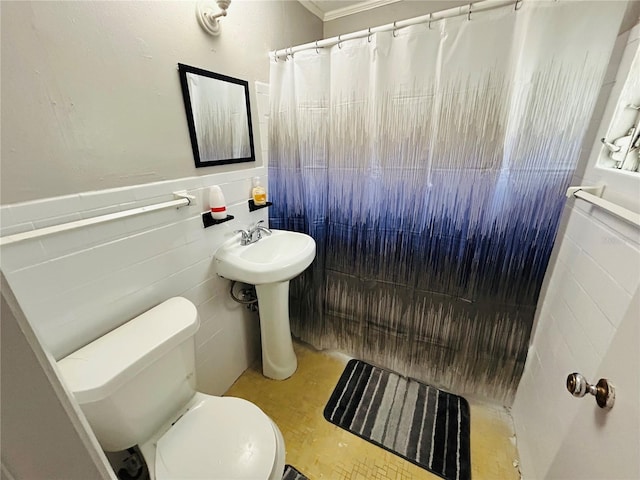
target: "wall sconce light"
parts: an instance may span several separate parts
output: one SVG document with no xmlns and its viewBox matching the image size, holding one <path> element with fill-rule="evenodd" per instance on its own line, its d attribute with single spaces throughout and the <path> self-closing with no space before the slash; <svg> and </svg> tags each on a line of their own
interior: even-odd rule
<svg viewBox="0 0 640 480">
<path fill-rule="evenodd" d="M 198 2 L 196 9 L 196 15 L 200 25 L 204 31 L 213 36 L 218 36 L 220 33 L 220 24 L 218 18 L 227 15 L 227 10 L 232 0 L 215 0 L 220 10 L 217 14 L 212 7 L 205 5 L 205 2 Z"/>
</svg>

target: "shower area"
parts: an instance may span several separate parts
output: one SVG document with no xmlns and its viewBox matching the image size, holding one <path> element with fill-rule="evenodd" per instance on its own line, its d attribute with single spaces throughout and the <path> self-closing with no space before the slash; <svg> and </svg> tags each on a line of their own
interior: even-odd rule
<svg viewBox="0 0 640 480">
<path fill-rule="evenodd" d="M 540 291 L 583 138 L 593 110 L 624 9 L 624 2 L 490 2 L 475 3 L 449 15 L 431 16 L 274 52 L 271 59 L 269 141 L 270 223 L 273 228 L 299 231 L 311 235 L 317 243 L 317 258 L 309 269 L 290 284 L 290 315 L 293 335 L 317 348 L 336 349 L 454 393 L 511 405 L 526 359 Z"/>
</svg>

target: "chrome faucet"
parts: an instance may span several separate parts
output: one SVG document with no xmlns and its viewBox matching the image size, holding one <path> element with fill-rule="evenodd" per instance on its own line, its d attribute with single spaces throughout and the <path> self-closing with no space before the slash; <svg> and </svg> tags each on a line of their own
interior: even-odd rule
<svg viewBox="0 0 640 480">
<path fill-rule="evenodd" d="M 269 235 L 272 233 L 270 229 L 263 225 L 264 220 L 260 220 L 254 225 L 250 225 L 247 230 L 237 230 L 233 233 L 241 233 L 241 245 L 245 246 L 256 242 L 262 238 L 262 233 Z"/>
</svg>

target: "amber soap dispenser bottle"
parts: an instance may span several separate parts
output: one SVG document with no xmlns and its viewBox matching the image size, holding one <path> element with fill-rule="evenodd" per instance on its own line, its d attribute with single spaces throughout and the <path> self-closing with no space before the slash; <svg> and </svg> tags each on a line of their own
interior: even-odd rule
<svg viewBox="0 0 640 480">
<path fill-rule="evenodd" d="M 266 190 L 260 183 L 260 177 L 254 177 L 253 180 L 252 197 L 254 204 L 258 206 L 265 205 L 267 201 Z"/>
</svg>

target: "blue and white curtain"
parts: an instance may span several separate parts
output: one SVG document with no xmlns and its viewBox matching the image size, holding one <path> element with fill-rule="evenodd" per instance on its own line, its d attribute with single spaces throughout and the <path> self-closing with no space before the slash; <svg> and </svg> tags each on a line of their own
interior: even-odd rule
<svg viewBox="0 0 640 480">
<path fill-rule="evenodd" d="M 291 283 L 291 317 L 293 334 L 317 347 L 336 349 L 455 392 L 510 403 L 524 366 L 538 296 L 565 200 L 564 195 L 579 156 L 582 139 L 591 116 L 624 9 L 624 2 L 524 2 L 521 9 L 505 8 L 389 31 L 324 49 L 303 51 L 284 61 L 272 62 L 269 171 L 271 227 L 306 232 L 317 241 L 317 257 L 310 269 Z"/>
</svg>

